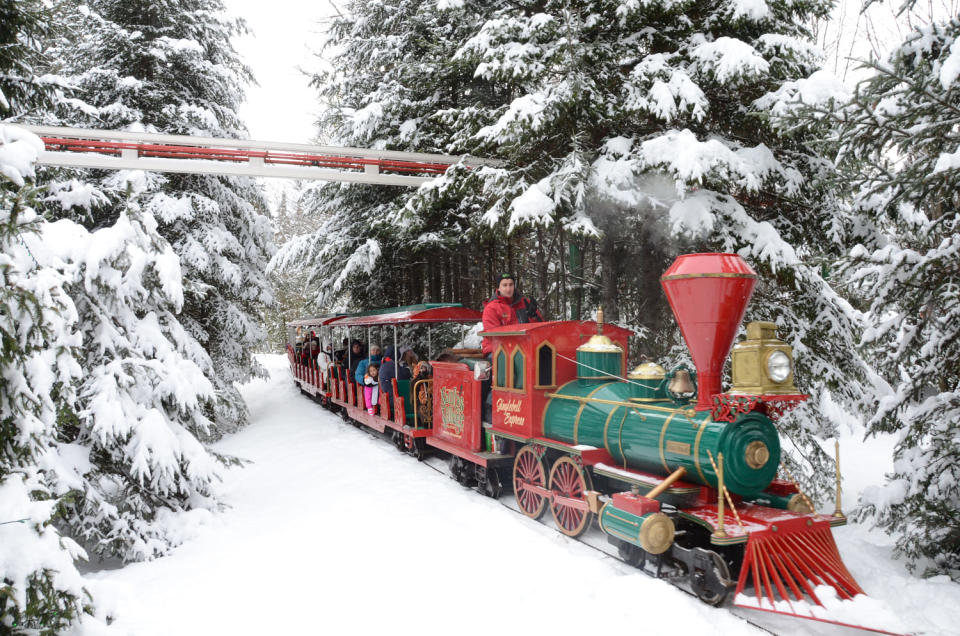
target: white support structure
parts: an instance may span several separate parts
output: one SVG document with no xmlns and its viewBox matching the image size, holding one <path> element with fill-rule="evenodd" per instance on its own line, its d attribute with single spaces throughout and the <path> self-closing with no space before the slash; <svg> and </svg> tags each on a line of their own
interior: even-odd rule
<svg viewBox="0 0 960 636">
<path fill-rule="evenodd" d="M 131 169 L 148 171 L 335 181 L 416 187 L 442 174 L 450 166 L 461 162 L 471 168 L 485 166 L 498 167 L 504 165 L 500 161 L 458 156 L 249 140 L 239 140 L 146 133 L 23 125 L 22 127 L 41 137 L 47 148 L 37 160 L 43 165 L 117 170 Z"/>
</svg>

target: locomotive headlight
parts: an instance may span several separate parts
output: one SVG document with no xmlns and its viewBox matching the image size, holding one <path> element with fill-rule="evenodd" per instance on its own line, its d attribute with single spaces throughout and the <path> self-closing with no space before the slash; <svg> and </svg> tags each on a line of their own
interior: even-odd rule
<svg viewBox="0 0 960 636">
<path fill-rule="evenodd" d="M 775 382 L 780 383 L 784 382 L 790 375 L 791 371 L 791 362 L 789 356 L 781 350 L 774 350 L 767 358 L 766 364 L 769 377 Z"/>
<path fill-rule="evenodd" d="M 737 395 L 793 395 L 798 393 L 793 383 L 793 370 L 792 351 L 789 345 L 776 337 L 777 325 L 771 322 L 758 322 L 747 323 L 746 329 L 747 337 L 733 346 L 731 367 L 733 384 L 730 393 Z"/>
</svg>

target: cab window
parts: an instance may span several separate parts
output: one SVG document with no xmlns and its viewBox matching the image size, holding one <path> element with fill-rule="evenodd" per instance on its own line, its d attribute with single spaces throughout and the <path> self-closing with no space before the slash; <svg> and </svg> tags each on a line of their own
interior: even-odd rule
<svg viewBox="0 0 960 636">
<path fill-rule="evenodd" d="M 514 389 L 524 389 L 525 356 L 519 348 L 514 351 L 512 358 L 512 372 L 513 370 L 512 383 Z"/>
<path fill-rule="evenodd" d="M 549 387 L 555 385 L 554 375 L 555 371 L 555 351 L 550 343 L 543 343 L 538 347 L 537 354 L 537 385 L 543 387 Z"/>
<path fill-rule="evenodd" d="M 501 348 L 497 352 L 494 360 L 495 366 L 495 386 L 503 388 L 507 387 L 507 359 L 505 351 Z"/>
</svg>

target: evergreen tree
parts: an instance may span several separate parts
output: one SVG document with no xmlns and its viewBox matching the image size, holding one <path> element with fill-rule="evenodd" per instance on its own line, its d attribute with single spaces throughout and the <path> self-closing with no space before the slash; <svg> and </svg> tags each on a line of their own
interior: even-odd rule
<svg viewBox="0 0 960 636">
<path fill-rule="evenodd" d="M 312 296 L 308 291 L 307 283 L 309 272 L 304 268 L 292 268 L 286 272 L 271 271 L 270 278 L 275 298 L 275 304 L 266 312 L 267 328 L 269 339 L 262 350 L 272 352 L 283 351 L 288 341 L 286 322 L 316 314 Z M 278 203 L 273 220 L 274 230 L 274 240 L 277 245 L 283 245 L 299 237 L 311 234 L 316 229 L 312 218 L 306 214 L 302 204 L 303 184 L 297 184 L 296 189 L 284 190 Z"/>
<path fill-rule="evenodd" d="M 915 29 L 885 62 L 867 64 L 874 74 L 860 84 L 840 116 L 837 138 L 844 178 L 852 185 L 855 210 L 861 215 L 861 243 L 851 252 L 850 275 L 870 305 L 869 324 L 862 341 L 872 351 L 876 365 L 893 386 L 886 391 L 872 392 L 874 409 L 869 432 L 899 432 L 893 471 L 885 488 L 867 491 L 861 511 L 898 536 L 897 548 L 927 573 L 945 573 L 960 581 L 960 294 L 960 136 L 955 125 L 960 109 L 960 18 Z"/>
<path fill-rule="evenodd" d="M 473 170 L 455 167 L 431 186 L 393 196 L 344 186 L 322 204 L 335 238 L 308 245 L 312 257 L 338 255 L 337 269 L 314 272 L 328 292 L 347 287 L 351 292 L 386 282 L 384 272 L 414 265 L 418 246 L 441 244 L 446 236 L 463 236 L 476 247 L 469 254 L 493 267 L 521 262 L 541 295 L 551 294 L 554 317 L 587 318 L 598 301 L 607 306 L 610 316 L 649 335 L 638 348 L 668 362 L 677 359 L 678 334 L 658 286 L 659 275 L 679 252 L 738 251 L 760 272 L 760 282 L 747 318 L 774 320 L 795 349 L 799 385 L 815 398 L 782 422 L 793 441 L 788 459 L 795 475 L 801 462 L 807 491 L 820 499 L 830 488 L 831 463 L 814 439 L 835 434 L 823 403 L 828 393 L 849 409 L 859 405 L 868 373 L 853 341 L 861 316 L 831 287 L 832 265 L 846 251 L 851 223 L 820 177 L 833 168 L 813 149 L 811 136 L 781 133 L 775 114 L 785 86 L 813 74 L 819 61 L 803 24 L 827 14 L 829 3 L 809 0 L 771 3 L 621 2 L 608 0 L 489 3 L 392 1 L 360 6 L 334 30 L 339 74 L 317 79 L 334 108 L 324 121 L 337 138 L 355 145 L 475 154 L 506 159 L 506 168 Z M 358 249 L 369 236 L 381 250 L 377 260 L 361 247 L 351 262 L 345 249 Z M 358 278 L 348 279 L 343 264 L 357 266 Z M 380 236 L 399 237 L 396 250 Z"/>
<path fill-rule="evenodd" d="M 351 2 L 331 26 L 332 71 L 313 77 L 325 102 L 331 104 L 319 121 L 325 140 L 342 145 L 422 152 L 449 152 L 453 148 L 451 134 L 455 128 L 440 115 L 449 109 L 460 109 L 487 99 L 487 81 L 472 78 L 473 70 L 452 59 L 455 52 L 491 11 L 487 2 L 440 3 L 462 5 L 462 10 L 445 11 L 433 0 L 393 0 L 389 2 Z M 483 231 L 479 232 L 479 205 L 466 214 L 437 206 L 436 214 L 412 217 L 402 214 L 412 191 L 394 187 L 347 184 L 327 184 L 308 188 L 303 203 L 319 229 L 287 243 L 271 265 L 286 274 L 308 266 L 312 270 L 309 282 L 319 307 L 393 305 L 454 300 L 452 288 L 474 287 L 481 274 Z M 457 193 L 449 190 L 445 196 L 455 197 Z"/>
<path fill-rule="evenodd" d="M 60 220 L 45 227 L 46 239 L 31 248 L 42 263 L 64 274 L 64 288 L 78 312 L 80 342 L 75 357 L 81 369 L 74 402 L 62 404 L 56 452 L 64 469 L 50 475 L 58 494 L 66 495 L 61 519 L 70 532 L 100 553 L 134 561 L 162 554 L 179 540 L 167 522 L 186 510 L 215 507 L 217 500 L 212 489 L 222 462 L 232 461 L 208 451 L 199 440 L 215 438 L 245 422 L 246 409 L 233 382 L 249 378 L 252 343 L 260 341 L 258 302 L 269 298 L 262 272 L 269 246 L 265 220 L 255 211 L 260 191 L 248 180 L 166 176 L 136 172 L 110 173 L 46 170 L 45 215 Z M 59 76 L 55 107 L 28 115 L 33 121 L 72 126 L 146 129 L 235 136 L 240 130 L 232 109 L 240 97 L 232 94 L 245 70 L 234 60 L 226 38 L 235 25 L 218 18 L 219 5 L 208 3 L 152 3 L 141 12 L 127 2 L 80 6 L 67 0 L 54 6 L 63 27 L 51 32 L 45 74 Z M 149 39 L 136 31 L 140 18 L 155 28 Z M 97 10 L 112 11 L 126 26 L 101 15 Z M 216 129 L 218 118 L 228 121 L 225 129 Z"/>
<path fill-rule="evenodd" d="M 113 129 L 133 129 L 165 133 L 234 138 L 246 135 L 236 112 L 251 74 L 239 61 L 229 39 L 244 28 L 241 22 L 226 18 L 221 0 L 174 0 L 154 1 L 98 0 L 85 5 L 81 42 L 66 39 L 57 54 L 75 91 L 75 100 L 64 104 L 74 125 Z M 252 179 L 195 175 L 167 175 L 150 179 L 140 205 L 159 222 L 158 231 L 179 256 L 184 277 L 184 305 L 179 320 L 199 346 L 186 347 L 191 352 L 207 351 L 192 360 L 202 367 L 216 394 L 206 415 L 213 425 L 205 428 L 204 438 L 213 439 L 244 426 L 249 413 L 235 385 L 265 372 L 252 357 L 252 350 L 264 340 L 261 309 L 273 301 L 264 271 L 272 249 L 269 222 L 262 214 L 267 208 L 260 189 Z M 84 212 L 78 220 L 89 228 L 110 226 L 125 210 L 125 194 L 107 174 L 97 181 L 96 188 L 113 202 Z M 74 185 L 68 185 L 62 198 L 67 198 Z"/>
<path fill-rule="evenodd" d="M 5 118 L 13 116 L 22 117 L 25 113 L 34 112 L 47 105 L 52 87 L 39 77 L 35 67 L 43 61 L 42 49 L 49 31 L 49 11 L 38 0 L 0 0 L 0 72 L 0 117 Z"/>
<path fill-rule="evenodd" d="M 90 600 L 73 560 L 86 557 L 83 550 L 69 538 L 61 537 L 52 523 L 60 501 L 50 479 L 57 465 L 49 466 L 54 453 L 58 406 L 73 399 L 72 383 L 81 371 L 71 355 L 79 340 L 73 330 L 77 312 L 64 287 L 65 280 L 59 272 L 36 262 L 26 243 L 42 226 L 42 220 L 32 207 L 39 193 L 24 178 L 33 177 L 32 162 L 43 148 L 42 141 L 27 132 L 0 125 L 0 342 L 0 518 L 4 556 L 0 561 L 0 632 L 15 633 L 36 630 L 44 634 L 59 633 L 80 618 Z"/>
<path fill-rule="evenodd" d="M 74 300 L 83 347 L 77 358 L 84 373 L 77 384 L 78 408 L 61 418 L 58 434 L 62 443 L 60 455 L 81 454 L 86 460 L 60 484 L 75 491 L 69 504 L 64 506 L 63 519 L 72 532 L 102 555 L 118 555 L 126 561 L 146 559 L 161 555 L 178 542 L 166 522 L 179 512 L 217 505 L 211 485 L 220 479 L 218 458 L 196 439 L 207 436 L 211 425 L 204 412 L 214 397 L 214 389 L 195 360 L 205 360 L 207 356 L 175 316 L 183 304 L 182 276 L 179 261 L 169 244 L 158 235 L 154 216 L 140 211 L 134 198 L 113 225 L 92 232 L 65 218 L 46 227 L 44 244 L 33 247 L 41 262 L 49 260 L 70 277 L 65 289 Z"/>
</svg>

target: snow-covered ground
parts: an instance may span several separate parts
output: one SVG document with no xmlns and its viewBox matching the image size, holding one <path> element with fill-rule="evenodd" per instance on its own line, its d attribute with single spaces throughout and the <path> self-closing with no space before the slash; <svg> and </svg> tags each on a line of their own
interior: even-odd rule
<svg viewBox="0 0 960 636">
<path fill-rule="evenodd" d="M 193 513 L 182 520 L 183 544 L 166 558 L 85 575 L 100 605 L 115 616 L 113 633 L 142 635 L 239 634 L 441 634 L 533 633 L 554 634 L 631 633 L 764 634 L 730 610 L 709 608 L 666 582 L 654 580 L 587 546 L 557 533 L 548 523 L 534 523 L 500 504 L 461 487 L 429 466 L 397 452 L 391 445 L 345 423 L 296 391 L 282 356 L 264 356 L 273 378 L 247 385 L 243 391 L 252 411 L 253 425 L 219 444 L 217 449 L 252 461 L 243 469 L 230 470 L 223 486 L 230 508 L 219 515 Z M 897 615 L 910 633 L 960 634 L 960 586 L 942 579 L 918 580 L 890 557 L 890 541 L 884 535 L 853 526 L 835 531 L 847 565 L 867 592 Z M 769 622 L 763 614 L 742 613 L 778 634 L 857 633 L 800 621 Z M 868 466 L 869 445 L 846 444 L 850 467 Z"/>
</svg>

